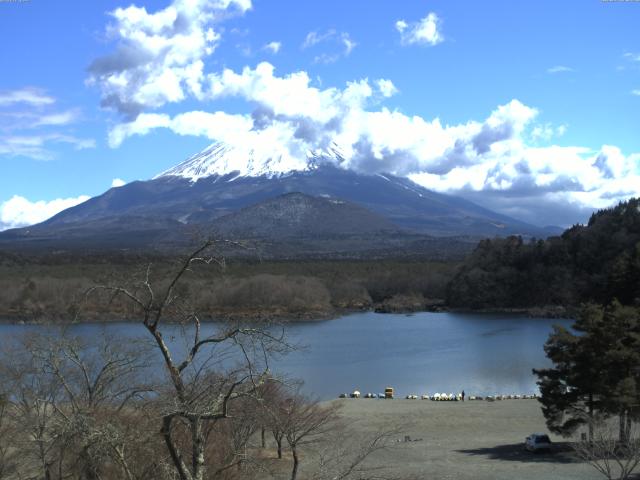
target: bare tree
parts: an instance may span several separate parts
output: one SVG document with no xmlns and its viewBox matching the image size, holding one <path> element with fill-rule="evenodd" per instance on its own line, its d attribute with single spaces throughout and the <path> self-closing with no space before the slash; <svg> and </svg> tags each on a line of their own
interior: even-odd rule
<svg viewBox="0 0 640 480">
<path fill-rule="evenodd" d="M 17 432 L 15 425 L 11 420 L 10 415 L 11 404 L 6 393 L 0 392 L 0 479 L 7 478 L 16 471 L 18 452 L 12 441 Z"/>
<path fill-rule="evenodd" d="M 62 469 L 61 462 L 64 446 L 57 441 L 56 426 L 56 412 L 52 405 L 56 403 L 60 394 L 60 386 L 49 376 L 44 374 L 42 367 L 27 349 L 17 343 L 3 344 L 0 376 L 2 383 L 10 394 L 5 397 L 8 403 L 6 411 L 10 412 L 11 420 L 15 425 L 20 425 L 22 434 L 12 438 L 12 446 L 20 451 L 23 461 L 23 469 L 36 478 L 48 480 L 53 478 L 54 472 Z"/>
<path fill-rule="evenodd" d="M 250 395 L 232 402 L 229 412 L 229 418 L 212 424 L 207 437 L 209 446 L 208 453 L 210 463 L 216 466 L 207 473 L 212 478 L 247 478 L 250 474 L 254 474 L 259 470 L 263 470 L 262 459 L 252 454 L 257 448 L 253 441 L 261 423 L 259 402 Z"/>
<path fill-rule="evenodd" d="M 588 430 L 593 433 L 591 440 L 584 438 L 572 446 L 578 457 L 592 466 L 606 478 L 612 480 L 616 479 L 623 480 L 629 479 L 640 463 L 640 436 L 636 424 L 629 425 L 626 440 L 620 441 L 616 427 L 610 424 L 607 419 L 596 418 Z"/>
<path fill-rule="evenodd" d="M 403 428 L 395 428 L 390 430 L 377 432 L 367 436 L 359 437 L 351 430 L 350 426 L 341 425 L 323 438 L 318 454 L 317 467 L 311 479 L 316 480 L 378 480 L 395 478 L 390 474 L 388 465 L 373 465 L 369 462 L 375 455 L 387 450 L 398 447 L 397 439 Z"/>
<path fill-rule="evenodd" d="M 276 444 L 277 458 L 282 460 L 283 454 L 283 443 L 285 440 L 285 424 L 283 403 L 286 397 L 286 388 L 285 384 L 270 377 L 262 386 L 261 391 L 260 416 L 259 420 L 261 432 L 261 447 L 266 449 L 266 441 L 265 437 L 266 431 L 270 432 Z"/>
<path fill-rule="evenodd" d="M 284 439 L 291 450 L 293 464 L 290 474 L 291 480 L 296 480 L 299 474 L 302 449 L 311 458 L 308 469 L 307 477 L 313 480 L 379 480 L 396 478 L 391 473 L 387 465 L 381 466 L 367 461 L 377 454 L 398 446 L 396 440 L 404 426 L 363 436 L 355 431 L 353 424 L 345 425 L 340 418 L 340 404 L 334 403 L 323 404 L 300 393 L 301 386 L 300 382 L 289 385 L 275 381 L 266 383 L 265 401 L 263 408 L 266 414 L 265 419 L 274 437 L 280 458 L 282 445 L 277 441 Z"/>
<path fill-rule="evenodd" d="M 320 441 L 322 437 L 335 428 L 337 419 L 338 405 L 336 404 L 325 406 L 320 405 L 318 401 L 308 399 L 297 390 L 289 397 L 284 399 L 278 407 L 279 411 L 278 415 L 283 433 L 291 450 L 293 462 L 290 480 L 296 480 L 300 463 L 300 448 Z"/>
<path fill-rule="evenodd" d="M 219 243 L 207 241 L 187 257 L 170 279 L 153 282 L 151 276 L 153 269 L 149 266 L 143 279 L 129 287 L 120 285 L 104 285 L 92 288 L 88 294 L 101 290 L 111 292 L 114 297 L 123 296 L 135 305 L 143 326 L 153 339 L 155 346 L 160 353 L 169 382 L 162 392 L 161 432 L 168 452 L 180 480 L 203 480 L 207 469 L 206 454 L 207 433 L 211 424 L 230 417 L 230 404 L 237 399 L 258 394 L 260 385 L 268 378 L 268 355 L 271 350 L 284 348 L 283 334 L 275 335 L 264 329 L 228 324 L 210 334 L 204 334 L 200 317 L 190 303 L 188 294 L 181 288 L 181 280 L 198 265 L 214 265 L 225 267 L 224 259 L 216 255 L 215 248 Z M 181 324 L 188 344 L 184 355 L 174 350 L 163 334 L 163 324 L 168 318 Z M 226 358 L 222 345 L 234 345 L 238 353 L 235 364 L 229 368 L 230 358 Z"/>
<path fill-rule="evenodd" d="M 21 471 L 26 478 L 61 479 L 73 474 L 80 479 L 101 478 L 103 472 L 109 471 L 120 478 L 135 480 L 136 476 L 127 455 L 130 441 L 126 441 L 126 432 L 137 419 L 133 420 L 125 409 L 148 389 L 138 382 L 138 373 L 147 367 L 138 348 L 134 351 L 108 338 L 100 337 L 87 342 L 67 335 L 31 335 L 11 347 L 3 350 L 0 365 L 3 381 L 9 385 L 11 394 L 7 396 L 13 424 L 19 426 L 12 440 L 13 448 L 19 450 L 22 456 Z M 139 458 L 135 463 L 142 464 Z"/>
</svg>

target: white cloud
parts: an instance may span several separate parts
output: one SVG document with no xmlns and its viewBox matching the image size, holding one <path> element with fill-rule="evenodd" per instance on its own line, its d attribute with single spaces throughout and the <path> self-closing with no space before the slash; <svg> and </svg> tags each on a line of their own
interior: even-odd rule
<svg viewBox="0 0 640 480">
<path fill-rule="evenodd" d="M 631 94 L 636 96 L 640 96 L 640 89 L 635 89 L 631 91 Z"/>
<path fill-rule="evenodd" d="M 531 139 L 535 142 L 542 141 L 547 142 L 551 140 L 556 137 L 562 137 L 566 133 L 567 127 L 565 124 L 555 127 L 549 122 L 543 124 L 539 124 L 533 127 L 531 131 Z"/>
<path fill-rule="evenodd" d="M 253 69 L 246 67 L 239 74 L 227 68 L 220 73 L 209 75 L 207 79 L 209 83 L 207 93 L 208 97 L 212 99 L 227 97 L 240 97 L 267 108 L 276 115 L 295 116 L 302 116 L 316 119 L 321 122 L 327 122 L 338 115 L 340 110 L 361 104 L 366 98 L 371 96 L 372 92 L 366 81 L 350 83 L 344 91 L 334 88 L 321 90 L 310 85 L 311 81 L 309 76 L 304 70 L 281 77 L 274 75 L 275 68 L 267 62 L 262 62 Z"/>
<path fill-rule="evenodd" d="M 55 103 L 55 98 L 45 94 L 42 89 L 30 88 L 24 88 L 10 92 L 0 93 L 0 156 L 25 157 L 41 160 L 48 160 L 56 157 L 56 152 L 50 148 L 55 144 L 67 144 L 76 149 L 95 148 L 95 143 L 94 139 L 79 138 L 66 132 L 62 127 L 75 123 L 80 119 L 81 113 L 79 109 L 71 109 L 64 111 L 53 111 L 49 106 Z"/>
<path fill-rule="evenodd" d="M 91 198 L 85 195 L 74 198 L 58 199 L 48 201 L 31 201 L 21 196 L 15 195 L 7 201 L 0 203 L 0 230 L 21 227 L 39 223 L 48 219 L 61 211 L 79 204 Z"/>
<path fill-rule="evenodd" d="M 80 117 L 79 110 L 75 109 L 73 110 L 68 110 L 63 112 L 44 114 L 36 116 L 30 126 L 32 127 L 51 126 L 58 126 L 67 125 L 76 122 Z"/>
<path fill-rule="evenodd" d="M 249 115 L 235 115 L 222 112 L 211 113 L 199 111 L 193 111 L 176 115 L 172 118 L 165 114 L 140 114 L 135 121 L 116 126 L 109 134 L 109 145 L 113 148 L 119 147 L 125 139 L 135 135 L 143 136 L 156 129 L 163 128 L 168 129 L 179 135 L 203 136 L 208 138 L 235 144 L 244 142 L 247 134 L 253 127 L 253 121 Z"/>
<path fill-rule="evenodd" d="M 334 28 L 323 33 L 319 33 L 315 31 L 309 32 L 301 46 L 303 50 L 313 47 L 321 43 L 328 42 L 341 46 L 341 51 L 326 52 L 318 54 L 314 57 L 314 63 L 320 63 L 327 64 L 334 63 L 340 59 L 349 56 L 357 44 L 350 36 L 349 32 L 337 32 Z"/>
<path fill-rule="evenodd" d="M 329 39 L 334 38 L 338 33 L 333 29 L 331 29 L 326 32 L 321 34 L 316 31 L 309 32 L 306 36 L 301 48 L 304 49 L 311 47 Z"/>
<path fill-rule="evenodd" d="M 357 45 L 357 43 L 351 39 L 349 34 L 347 33 L 342 33 L 340 38 L 345 48 L 344 53 L 345 56 L 348 56 L 353 50 Z"/>
<path fill-rule="evenodd" d="M 408 24 L 406 21 L 402 20 L 398 20 L 395 24 L 395 27 L 398 32 L 402 33 L 408 28 Z"/>
<path fill-rule="evenodd" d="M 401 19 L 395 22 L 395 28 L 400 34 L 402 45 L 425 45 L 434 46 L 444 41 L 444 38 L 441 31 L 442 20 L 433 12 L 431 12 L 417 22 L 409 23 Z"/>
<path fill-rule="evenodd" d="M 78 138 L 74 136 L 58 133 L 51 133 L 49 134 L 19 135 L 15 135 L 0 137 L 0 156 L 8 156 L 15 157 L 20 156 L 32 158 L 38 160 L 50 160 L 56 157 L 56 154 L 49 148 L 51 144 L 62 143 L 71 145 L 74 149 L 79 150 L 95 148 L 95 141 L 91 139 Z"/>
<path fill-rule="evenodd" d="M 380 92 L 383 96 L 387 98 L 392 96 L 398 92 L 397 88 L 395 86 L 391 80 L 385 79 L 377 79 L 376 83 Z"/>
<path fill-rule="evenodd" d="M 164 114 L 140 114 L 134 121 L 117 125 L 109 133 L 108 140 L 110 147 L 115 148 L 121 145 L 122 142 L 127 138 L 134 135 L 145 135 L 154 129 L 164 127 L 168 127 L 170 124 L 170 119 L 168 115 Z"/>
<path fill-rule="evenodd" d="M 33 106 L 44 106 L 54 104 L 55 99 L 43 93 L 42 90 L 33 88 L 25 88 L 21 89 L 9 91 L 0 92 L 0 106 L 4 106 L 23 103 Z"/>
<path fill-rule="evenodd" d="M 44 221 L 52 217 L 62 211 L 75 206 L 92 198 L 86 195 L 81 195 L 76 197 L 47 200 L 32 201 L 20 195 L 15 195 L 9 199 L 0 203 L 0 231 L 11 228 L 18 228 L 36 224 Z M 114 178 L 111 183 L 111 187 L 121 187 L 127 183 L 119 178 Z"/>
<path fill-rule="evenodd" d="M 640 53 L 629 52 L 625 52 L 627 53 L 623 54 L 623 57 L 630 61 L 635 62 L 640 62 Z"/>
<path fill-rule="evenodd" d="M 45 107 L 29 105 L 27 107 L 5 106 L 0 106 L 0 131 L 11 131 L 33 129 L 52 126 L 57 127 L 68 125 L 77 122 L 81 117 L 81 113 L 79 109 L 73 109 L 57 112 Z"/>
<path fill-rule="evenodd" d="M 282 46 L 282 43 L 278 41 L 272 41 L 263 46 L 263 50 L 269 51 L 270 52 L 274 54 L 277 54 L 280 50 Z"/>
<path fill-rule="evenodd" d="M 573 68 L 566 66 L 562 65 L 558 65 L 547 69 L 547 73 L 553 74 L 560 73 L 564 73 L 573 72 L 574 70 Z"/>
<path fill-rule="evenodd" d="M 551 145 L 546 147 L 532 147 L 526 144 L 521 137 L 516 137 L 511 141 L 498 145 L 490 153 L 483 155 L 470 165 L 459 165 L 442 175 L 425 173 L 411 175 L 412 179 L 428 188 L 451 193 L 465 195 L 477 200 L 482 199 L 489 206 L 510 214 L 510 209 L 520 208 L 521 218 L 540 224 L 551 224 L 569 207 L 584 212 L 593 208 L 601 208 L 640 193 L 640 173 L 638 169 L 640 154 L 625 155 L 616 147 L 604 145 L 597 152 L 581 147 Z"/>
<path fill-rule="evenodd" d="M 133 119 L 145 109 L 160 107 L 168 103 L 181 102 L 189 94 L 200 98 L 203 77 L 204 59 L 213 53 L 222 37 L 212 26 L 214 21 L 223 19 L 233 11 L 243 13 L 251 7 L 251 0 L 174 0 L 167 8 L 150 13 L 143 7 L 131 6 L 114 10 L 111 14 L 114 20 L 107 33 L 119 42 L 115 53 L 96 59 L 89 67 L 89 83 L 98 85 L 102 92 L 102 106 L 114 109 L 129 119 Z"/>
</svg>

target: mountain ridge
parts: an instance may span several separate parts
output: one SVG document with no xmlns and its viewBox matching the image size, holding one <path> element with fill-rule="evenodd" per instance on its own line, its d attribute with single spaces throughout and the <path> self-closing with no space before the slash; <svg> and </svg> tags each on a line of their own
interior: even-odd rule
<svg viewBox="0 0 640 480">
<path fill-rule="evenodd" d="M 489 210 L 462 198 L 431 191 L 403 177 L 380 173 L 367 175 L 340 167 L 345 159 L 336 146 L 325 152 L 310 152 L 296 169 L 286 158 L 264 159 L 238 165 L 237 150 L 215 144 L 148 181 L 137 181 L 111 189 L 76 206 L 68 209 L 37 225 L 0 233 L 0 248 L 17 241 L 42 246 L 64 244 L 65 235 L 82 245 L 83 237 L 88 246 L 104 244 L 99 237 L 112 238 L 121 249 L 130 244 L 139 247 L 150 246 L 188 230 L 206 230 L 217 224 L 219 230 L 226 231 L 221 218 L 229 222 L 239 217 L 228 216 L 250 207 L 264 204 L 275 198 L 284 209 L 281 196 L 296 192 L 314 198 L 349 203 L 351 223 L 361 216 L 360 226 L 369 221 L 375 224 L 393 225 L 395 229 L 387 228 L 386 237 L 393 230 L 395 236 L 464 237 L 477 239 L 489 237 L 515 235 L 543 238 L 556 233 Z M 329 216 L 325 215 L 316 230 L 305 228 L 316 236 L 322 236 L 322 228 L 329 228 Z M 283 225 L 267 215 L 271 239 Z M 254 218 L 247 226 L 237 225 L 237 231 L 261 230 Z M 394 246 L 401 248 L 401 241 Z"/>
</svg>

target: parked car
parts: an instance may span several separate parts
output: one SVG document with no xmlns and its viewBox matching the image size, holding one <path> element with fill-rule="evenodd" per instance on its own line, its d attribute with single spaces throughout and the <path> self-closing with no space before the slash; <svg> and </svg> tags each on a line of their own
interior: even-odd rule
<svg viewBox="0 0 640 480">
<path fill-rule="evenodd" d="M 549 451 L 552 449 L 552 443 L 550 439 L 547 434 L 539 433 L 534 433 L 525 438 L 525 449 L 532 452 Z"/>
</svg>

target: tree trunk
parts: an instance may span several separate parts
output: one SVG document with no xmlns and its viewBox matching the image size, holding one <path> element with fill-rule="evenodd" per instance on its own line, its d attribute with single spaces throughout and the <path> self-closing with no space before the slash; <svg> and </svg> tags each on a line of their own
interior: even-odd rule
<svg viewBox="0 0 640 480">
<path fill-rule="evenodd" d="M 594 412 L 593 403 L 593 395 L 591 392 L 589 395 L 588 414 L 589 416 L 588 427 L 589 443 L 593 442 L 594 429 L 593 422 L 593 416 Z"/>
<path fill-rule="evenodd" d="M 163 418 L 163 426 L 161 432 L 170 455 L 178 474 L 180 480 L 193 480 L 193 478 L 184 462 L 178 449 L 174 442 L 172 435 L 172 418 L 168 416 Z"/>
<path fill-rule="evenodd" d="M 113 449 L 118 457 L 118 460 L 125 475 L 127 480 L 134 480 L 134 477 L 128 465 L 128 463 L 125 457 L 124 450 L 124 445 L 114 446 Z"/>
<path fill-rule="evenodd" d="M 619 442 L 625 445 L 628 441 L 627 423 L 628 417 L 628 411 L 625 409 L 620 412 L 619 417 Z"/>
<path fill-rule="evenodd" d="M 276 443 L 277 447 L 277 449 L 278 459 L 282 459 L 282 443 L 283 437 L 280 433 L 275 430 L 272 430 L 273 437 Z"/>
<path fill-rule="evenodd" d="M 291 476 L 291 480 L 296 480 L 298 471 L 299 461 L 296 448 L 294 445 L 293 447 L 291 447 L 293 459 L 293 467 Z"/>
<path fill-rule="evenodd" d="M 630 440 L 631 428 L 632 419 L 629 410 L 625 409 L 620 413 L 619 420 L 619 442 L 623 444 L 627 444 Z"/>
<path fill-rule="evenodd" d="M 620 412 L 619 417 L 619 441 L 622 442 L 623 442 L 624 436 L 624 412 Z"/>
<path fill-rule="evenodd" d="M 80 460 L 82 463 L 82 478 L 86 480 L 98 480 L 99 476 L 95 463 L 89 451 L 88 447 L 84 447 L 80 454 Z"/>
<path fill-rule="evenodd" d="M 192 476 L 193 480 L 203 480 L 205 472 L 204 443 L 204 437 L 202 431 L 202 420 L 196 417 L 190 421 L 190 424 L 192 436 L 192 464 L 193 472 Z"/>
<path fill-rule="evenodd" d="M 265 437 L 266 431 L 265 427 L 261 427 L 261 448 L 264 449 L 266 448 L 266 442 Z"/>
</svg>

